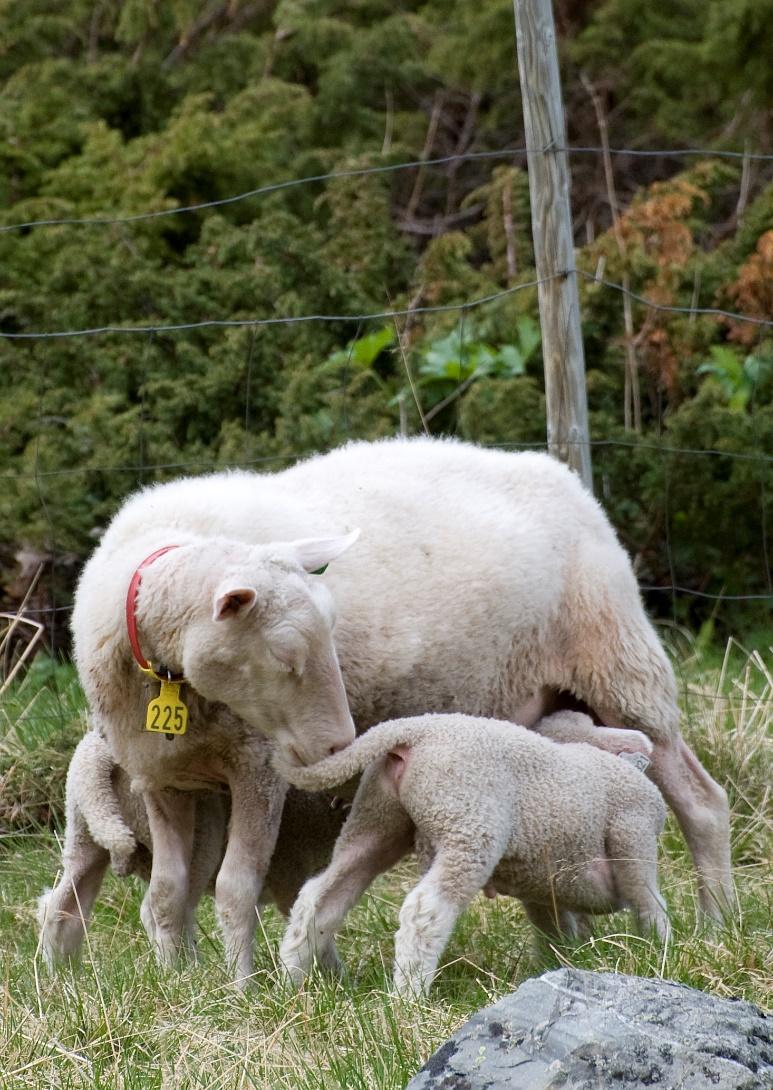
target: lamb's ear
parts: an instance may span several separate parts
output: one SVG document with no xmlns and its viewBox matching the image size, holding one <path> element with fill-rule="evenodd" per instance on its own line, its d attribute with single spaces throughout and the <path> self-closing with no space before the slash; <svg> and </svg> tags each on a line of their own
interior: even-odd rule
<svg viewBox="0 0 773 1090">
<path fill-rule="evenodd" d="M 339 557 L 345 552 L 356 542 L 360 535 L 360 529 L 358 528 L 346 535 L 330 538 L 318 538 L 297 540 L 289 543 L 288 547 L 290 551 L 305 570 L 310 573 L 317 573 L 331 562 Z"/>
<path fill-rule="evenodd" d="M 238 616 L 243 616 L 253 608 L 257 599 L 257 591 L 251 587 L 237 587 L 221 586 L 216 593 L 213 611 L 213 621 L 219 621 Z"/>
</svg>

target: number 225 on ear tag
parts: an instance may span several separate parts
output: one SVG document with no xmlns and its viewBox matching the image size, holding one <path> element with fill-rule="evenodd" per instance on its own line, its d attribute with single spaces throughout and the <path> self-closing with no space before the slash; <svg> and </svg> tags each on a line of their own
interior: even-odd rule
<svg viewBox="0 0 773 1090">
<path fill-rule="evenodd" d="M 145 729 L 152 732 L 163 733 L 174 736 L 184 734 L 187 728 L 188 714 L 188 709 L 180 697 L 180 683 L 162 681 L 159 696 L 148 703 Z"/>
</svg>

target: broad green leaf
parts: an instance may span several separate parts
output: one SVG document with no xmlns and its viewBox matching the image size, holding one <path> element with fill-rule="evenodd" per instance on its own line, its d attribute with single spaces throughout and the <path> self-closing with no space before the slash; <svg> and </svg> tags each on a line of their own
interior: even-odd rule
<svg viewBox="0 0 773 1090">
<path fill-rule="evenodd" d="M 513 377 L 521 375 L 525 373 L 525 359 L 520 349 L 513 344 L 503 346 L 499 349 L 498 356 L 498 364 L 496 373 L 506 377 Z"/>
</svg>

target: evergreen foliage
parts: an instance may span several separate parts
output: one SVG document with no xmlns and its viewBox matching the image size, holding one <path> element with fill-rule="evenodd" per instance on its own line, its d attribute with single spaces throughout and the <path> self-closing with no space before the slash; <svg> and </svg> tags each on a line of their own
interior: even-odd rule
<svg viewBox="0 0 773 1090">
<path fill-rule="evenodd" d="M 46 218 L 122 217 L 216 200 L 294 179 L 522 144 L 511 0 L 347 0 L 306 0 L 150 3 L 146 0 L 0 0 L 0 227 Z M 541 356 L 530 332 L 537 319 L 536 293 L 529 288 L 475 309 L 367 322 L 347 320 L 0 342 L 0 544 L 8 573 L 20 546 L 84 556 L 126 492 L 151 479 L 236 464 L 270 468 L 349 439 L 421 430 L 414 388 L 428 429 L 495 444 L 537 444 L 545 440 Z M 525 163 L 516 158 L 460 161 L 388 173 L 330 178 L 183 214 L 89 226 L 27 227 L 0 233 L 0 333 L 367 313 L 467 303 L 534 279 Z M 637 375 L 626 390 L 626 337 L 620 293 L 583 281 L 581 295 L 593 440 L 626 442 L 594 450 L 597 489 L 648 584 L 677 584 L 707 593 L 764 594 L 771 589 L 767 542 L 773 540 L 773 337 L 766 327 L 632 307 Z M 770 151 L 771 79 L 764 34 L 773 16 L 770 0 L 603 0 L 601 4 L 557 3 L 571 143 L 598 145 L 595 114 L 580 76 L 591 80 L 605 103 L 614 146 L 715 146 Z M 612 231 L 601 159 L 590 154 L 572 158 L 579 266 L 666 305 L 715 307 L 773 318 L 773 171 L 758 163 L 743 178 L 740 161 L 614 157 L 621 224 Z M 670 453 L 676 447 L 768 456 L 768 461 Z M 624 430 L 625 403 L 640 394 L 637 430 Z M 724 620 L 756 619 L 747 605 L 721 608 Z M 678 607 L 694 621 L 707 614 L 700 601 Z"/>
</svg>

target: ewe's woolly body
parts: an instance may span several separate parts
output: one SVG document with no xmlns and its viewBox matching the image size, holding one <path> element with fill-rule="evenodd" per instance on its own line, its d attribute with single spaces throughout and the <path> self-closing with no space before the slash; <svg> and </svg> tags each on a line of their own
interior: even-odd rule
<svg viewBox="0 0 773 1090">
<path fill-rule="evenodd" d="M 122 623 L 122 595 L 135 566 L 155 547 L 201 536 L 262 543 L 363 528 L 360 542 L 325 573 L 324 582 L 333 592 L 338 616 L 336 643 L 352 712 L 360 730 L 386 718 L 433 710 L 522 719 L 517 713 L 541 687 L 574 691 L 579 679 L 586 703 L 608 692 L 610 670 L 622 702 L 648 711 L 647 734 L 670 739 L 677 728 L 675 685 L 665 657 L 641 611 L 638 590 L 627 558 L 599 507 L 567 469 L 541 453 L 507 454 L 454 443 L 420 439 L 348 446 L 275 475 L 232 473 L 182 480 L 146 489 L 129 500 L 108 529 L 81 582 L 73 620 L 76 654 L 88 690 L 120 683 L 129 715 L 110 727 L 111 739 L 128 730 L 153 763 L 179 757 L 194 740 L 195 723 L 174 754 L 164 752 L 164 740 L 143 735 L 144 683 L 130 658 Z M 144 623 L 164 627 L 146 653 L 172 654 L 190 604 L 177 602 L 174 552 L 146 571 L 137 609 Z M 603 661 L 610 629 L 622 664 Z M 207 586 L 207 570 L 196 577 L 196 587 Z M 163 584 L 163 609 L 153 604 Z"/>
</svg>

